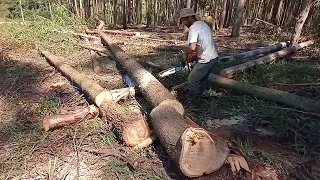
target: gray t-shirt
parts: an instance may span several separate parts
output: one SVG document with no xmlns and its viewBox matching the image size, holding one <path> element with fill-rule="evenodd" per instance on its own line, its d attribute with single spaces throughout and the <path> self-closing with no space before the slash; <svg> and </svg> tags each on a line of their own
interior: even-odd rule
<svg viewBox="0 0 320 180">
<path fill-rule="evenodd" d="M 193 24 L 189 29 L 188 40 L 188 44 L 192 43 L 196 43 L 196 51 L 197 55 L 199 58 L 199 63 L 206 63 L 213 59 L 214 59 L 218 57 L 218 55 L 212 35 L 211 29 L 209 27 L 205 22 L 201 21 L 197 21 L 193 23 Z"/>
</svg>

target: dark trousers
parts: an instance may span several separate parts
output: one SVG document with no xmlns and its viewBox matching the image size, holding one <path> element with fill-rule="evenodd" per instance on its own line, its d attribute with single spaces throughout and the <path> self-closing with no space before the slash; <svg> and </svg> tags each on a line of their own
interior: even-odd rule
<svg viewBox="0 0 320 180">
<path fill-rule="evenodd" d="M 188 77 L 187 85 L 188 91 L 188 96 L 195 96 L 203 92 L 204 89 L 203 82 L 206 81 L 209 75 L 214 67 L 217 63 L 218 62 L 218 58 L 216 58 L 211 60 L 207 63 L 197 63 L 191 72 Z"/>
</svg>

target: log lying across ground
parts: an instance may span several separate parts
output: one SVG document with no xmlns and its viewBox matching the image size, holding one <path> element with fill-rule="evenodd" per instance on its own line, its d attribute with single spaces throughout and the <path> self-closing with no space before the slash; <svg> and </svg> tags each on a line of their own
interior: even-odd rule
<svg viewBox="0 0 320 180">
<path fill-rule="evenodd" d="M 292 54 L 301 49 L 305 47 L 313 44 L 313 41 L 306 41 L 308 42 L 304 42 L 297 45 L 291 46 L 282 50 L 268 55 L 257 59 L 252 61 L 251 61 L 241 64 L 224 69 L 220 71 L 220 74 L 221 76 L 231 78 L 237 73 L 261 64 L 270 63 L 274 62 L 277 58 L 281 58 Z"/>
<path fill-rule="evenodd" d="M 103 116 L 104 116 L 111 121 L 117 133 L 127 146 L 136 146 L 144 140 L 149 137 L 149 129 L 147 125 L 146 121 L 142 115 L 132 111 L 128 108 L 120 105 L 113 101 L 113 98 L 110 92 L 111 91 L 107 91 L 102 87 L 92 80 L 83 75 L 77 71 L 69 65 L 65 64 L 66 60 L 63 58 L 54 55 L 47 51 L 43 51 L 42 54 L 46 57 L 47 61 L 58 69 L 64 75 L 79 86 L 96 104 L 99 108 Z"/>
<path fill-rule="evenodd" d="M 316 101 L 299 96 L 284 91 L 272 89 L 249 84 L 248 83 L 240 82 L 230 79 L 219 76 L 218 75 L 210 74 L 208 78 L 208 80 L 223 87 L 224 87 L 237 90 L 248 94 L 274 101 L 275 102 L 294 107 L 301 110 L 318 114 L 320 113 L 320 102 L 316 102 Z"/>
<path fill-rule="evenodd" d="M 193 127 L 184 120 L 184 108 L 168 90 L 150 73 L 146 70 L 138 63 L 127 55 L 110 37 L 99 30 L 98 34 L 102 37 L 102 42 L 106 44 L 120 63 L 127 71 L 131 76 L 146 99 L 151 103 L 154 108 L 150 114 L 153 127 L 160 141 L 172 159 L 179 167 L 183 174 L 189 177 L 198 177 L 204 175 L 202 174 L 210 173 L 220 168 L 224 163 L 229 153 L 229 150 L 225 142 L 216 140 L 217 136 L 210 136 L 210 134 L 203 129 Z"/>
<path fill-rule="evenodd" d="M 105 33 L 115 35 L 133 36 L 141 36 L 141 33 L 139 32 L 131 32 L 127 31 L 113 30 L 109 30 L 103 29 L 102 31 Z M 96 30 L 91 30 L 87 29 L 84 31 L 88 34 L 97 34 L 97 30 L 95 29 Z"/>
<path fill-rule="evenodd" d="M 49 117 L 45 117 L 43 120 L 43 127 L 45 131 L 49 131 L 62 127 L 75 123 L 79 122 L 83 120 L 90 119 L 97 117 L 99 115 L 99 111 L 98 108 L 93 105 L 91 105 L 89 106 L 84 108 L 78 109 L 75 111 L 71 112 L 67 114 L 62 114 Z"/>
<path fill-rule="evenodd" d="M 275 52 L 280 50 L 288 45 L 288 43 L 284 42 L 280 42 L 282 43 L 279 43 L 256 49 L 253 50 L 240 53 L 229 56 L 226 56 L 219 58 L 219 62 L 225 65 L 226 66 L 231 66 L 235 64 L 240 64 L 249 61 L 249 57 L 250 58 L 257 56 L 261 54 L 267 54 Z"/>
</svg>

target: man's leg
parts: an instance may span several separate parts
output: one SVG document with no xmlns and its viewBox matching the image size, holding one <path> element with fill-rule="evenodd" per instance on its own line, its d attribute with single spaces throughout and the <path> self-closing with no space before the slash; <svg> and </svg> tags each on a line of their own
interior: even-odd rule
<svg viewBox="0 0 320 180">
<path fill-rule="evenodd" d="M 207 78 L 210 73 L 211 70 L 215 63 L 215 60 L 211 60 L 210 62 L 206 63 L 197 63 L 191 72 L 188 77 L 187 85 L 188 89 L 188 95 L 189 97 L 193 97 L 201 93 L 202 92 L 200 83 L 202 83 Z"/>
</svg>

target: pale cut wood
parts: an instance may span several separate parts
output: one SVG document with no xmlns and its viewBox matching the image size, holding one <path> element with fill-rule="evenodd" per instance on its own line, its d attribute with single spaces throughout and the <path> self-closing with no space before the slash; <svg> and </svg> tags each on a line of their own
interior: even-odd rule
<svg viewBox="0 0 320 180">
<path fill-rule="evenodd" d="M 184 108 L 166 88 L 150 73 L 146 70 L 138 63 L 134 59 L 129 57 L 110 37 L 102 32 L 97 32 L 102 38 L 103 42 L 108 46 L 111 51 L 133 79 L 144 96 L 151 104 L 154 108 L 150 114 L 153 127 L 160 141 L 174 162 L 179 166 L 181 171 L 187 176 L 192 177 L 198 177 L 204 174 L 213 172 L 215 168 L 206 166 L 212 162 L 212 158 L 204 160 L 201 158 L 204 154 L 207 157 L 212 157 L 217 158 L 224 157 L 222 154 L 229 152 L 224 152 L 216 151 L 217 148 L 213 148 L 214 144 L 213 140 L 209 138 L 211 136 L 205 131 L 201 131 L 200 135 L 207 138 L 204 139 L 199 139 L 196 143 L 198 147 L 202 144 L 205 152 L 198 149 L 197 154 L 193 154 L 199 157 L 192 158 L 193 164 L 204 164 L 202 169 L 192 166 L 191 168 L 184 166 L 180 160 L 181 153 L 188 155 L 197 150 L 192 148 L 191 149 L 185 148 L 182 152 L 182 146 L 187 146 L 188 142 L 180 137 L 184 134 L 182 133 L 189 131 L 191 126 L 184 120 Z M 218 164 L 222 161 L 217 161 L 216 167 L 221 167 L 224 163 Z M 188 136 L 184 138 L 190 138 Z M 227 147 L 222 147 L 227 149 Z"/>
<path fill-rule="evenodd" d="M 278 59 L 292 54 L 301 49 L 314 43 L 313 41 L 306 41 L 308 42 L 301 43 L 297 45 L 291 46 L 282 50 L 268 55 L 257 59 L 252 61 L 247 62 L 239 65 L 234 66 L 221 70 L 220 73 L 221 76 L 231 78 L 237 73 L 253 67 L 257 65 L 268 63 L 271 63 Z"/>
<path fill-rule="evenodd" d="M 99 111 L 98 108 L 93 105 L 88 106 L 88 107 L 76 110 L 77 111 L 70 112 L 67 114 L 62 114 L 44 118 L 43 121 L 43 127 L 45 131 L 51 131 L 68 125 L 79 122 L 85 120 L 94 118 L 98 116 L 99 115 Z"/>
<path fill-rule="evenodd" d="M 320 102 L 319 102 L 299 96 L 287 92 L 259 86 L 248 84 L 249 83 L 240 82 L 230 79 L 219 76 L 218 75 L 210 74 L 208 78 L 208 80 L 223 87 L 234 89 L 244 93 L 252 95 L 274 101 L 275 102 L 294 107 L 298 109 L 319 114 L 320 110 Z"/>
<path fill-rule="evenodd" d="M 144 140 L 149 137 L 149 129 L 147 125 L 146 121 L 142 115 L 132 111 L 127 107 L 122 106 L 116 103 L 112 99 L 112 94 L 108 91 L 104 95 L 104 99 L 103 103 L 99 104 L 95 101 L 96 97 L 102 92 L 105 92 L 106 90 L 92 80 L 83 75 L 77 71 L 69 65 L 65 64 L 66 60 L 63 58 L 54 55 L 47 51 L 41 51 L 42 55 L 46 57 L 47 61 L 58 69 L 59 69 L 61 73 L 69 79 L 80 87 L 82 91 L 84 91 L 96 104 L 99 108 L 103 116 L 112 122 L 117 135 L 119 135 L 127 146 L 135 146 L 140 143 Z"/>
</svg>

